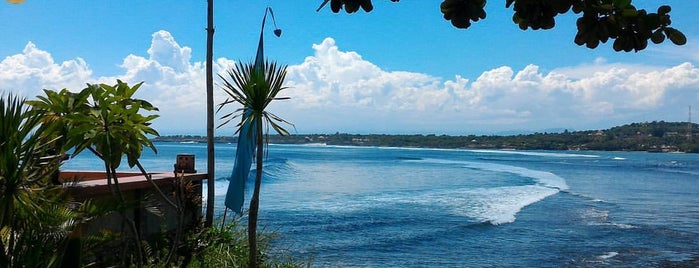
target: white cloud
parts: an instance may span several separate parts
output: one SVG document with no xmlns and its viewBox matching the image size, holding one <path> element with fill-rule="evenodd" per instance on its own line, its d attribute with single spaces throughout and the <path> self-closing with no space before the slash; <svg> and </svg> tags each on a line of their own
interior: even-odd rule
<svg viewBox="0 0 699 268">
<path fill-rule="evenodd" d="M 84 59 L 78 58 L 60 63 L 56 63 L 53 58 L 48 52 L 39 49 L 30 41 L 25 47 L 21 54 L 12 55 L 7 57 L 0 62 L 0 91 L 9 91 L 14 92 L 28 98 L 32 98 L 41 93 L 41 89 L 55 89 L 84 87 L 85 83 L 90 81 L 92 73 Z"/>
<path fill-rule="evenodd" d="M 119 75 L 94 77 L 87 64 L 80 58 L 59 63 L 55 63 L 49 52 L 41 50 L 32 43 L 28 43 L 23 52 L 6 58 L 0 64 L 0 89 L 15 92 L 29 98 L 42 94 L 41 88 L 56 90 L 66 88 L 76 92 L 85 87 L 85 83 L 99 83 L 114 84 L 118 78 L 132 85 L 140 82 L 144 82 L 136 96 L 148 100 L 161 110 L 157 113 L 162 117 L 154 121 L 156 129 L 167 132 L 205 132 L 206 112 L 205 64 L 201 62 L 191 63 L 191 49 L 179 45 L 168 31 L 158 31 L 152 35 L 151 47 L 147 50 L 148 56 L 127 55 L 121 64 L 124 73 Z M 213 71 L 217 72 L 233 65 L 233 61 L 221 57 L 215 62 Z M 226 98 L 221 90 L 215 89 L 215 103 L 220 103 Z"/>
<path fill-rule="evenodd" d="M 425 132 L 474 133 L 480 129 L 499 130 L 515 129 L 584 128 L 600 125 L 608 126 L 642 120 L 677 120 L 679 116 L 686 114 L 686 107 L 699 101 L 696 89 L 699 84 L 699 70 L 690 63 L 664 69 L 659 67 L 608 63 L 601 58 L 589 65 L 557 69 L 548 73 L 542 73 L 537 66 L 531 64 L 518 72 L 507 66 L 485 71 L 473 81 L 460 76 L 444 81 L 427 74 L 385 71 L 365 60 L 358 53 L 341 51 L 332 39 L 328 38 L 313 47 L 315 53 L 300 64 L 290 67 L 288 80 L 292 88 L 285 93 L 293 99 L 277 107 L 293 117 L 301 129 L 304 125 L 327 130 L 353 128 L 366 131 L 381 130 L 404 132 Z M 318 123 L 316 113 L 329 115 Z"/>
<path fill-rule="evenodd" d="M 151 46 L 147 51 L 150 56 L 150 59 L 158 63 L 164 67 L 169 67 L 178 72 L 184 72 L 188 70 L 190 66 L 191 50 L 189 47 L 180 47 L 170 33 L 164 30 L 160 30 L 152 35 L 153 36 Z"/>
<path fill-rule="evenodd" d="M 118 79 L 132 83 L 144 82 L 138 97 L 150 100 L 155 106 L 159 107 L 161 118 L 157 124 L 163 128 L 173 128 L 177 130 L 184 130 L 205 129 L 206 99 L 205 65 L 201 62 L 191 63 L 191 48 L 183 47 L 178 44 L 169 32 L 160 30 L 152 35 L 151 47 L 147 50 L 149 57 L 147 58 L 135 55 L 128 55 L 120 66 L 125 70 L 125 74 L 115 77 L 103 77 L 99 80 L 109 84 Z M 217 72 L 234 63 L 225 59 L 220 59 L 215 62 L 214 71 Z M 224 100 L 220 90 L 214 90 L 217 102 Z"/>
<path fill-rule="evenodd" d="M 294 123 L 300 133 L 317 132 L 377 132 L 469 134 L 511 130 L 541 130 L 551 128 L 567 128 L 578 129 L 601 128 L 631 122 L 657 120 L 684 120 L 687 105 L 699 106 L 699 69 L 689 62 L 669 68 L 610 63 L 601 58 L 588 65 L 559 68 L 547 73 L 541 72 L 538 66 L 530 65 L 518 71 L 506 66 L 485 71 L 474 80 L 460 76 L 445 80 L 428 74 L 397 71 L 386 71 L 366 60 L 358 52 L 342 51 L 332 38 L 328 38 L 312 46 L 313 54 L 299 64 L 289 66 L 287 80 L 289 88 L 280 94 L 293 99 L 274 103 L 271 107 L 272 111 Z M 4 90 L 20 91 L 24 96 L 33 97 L 43 88 L 58 89 L 62 88 L 81 89 L 86 82 L 97 81 L 112 84 L 118 78 L 132 84 L 145 81 L 137 97 L 148 99 L 161 109 L 155 127 L 163 133 L 183 132 L 201 134 L 205 133 L 205 68 L 203 62 L 191 62 L 191 48 L 179 45 L 167 30 L 154 33 L 146 56 L 126 55 L 121 65 L 125 73 L 111 77 L 94 77 L 86 62 L 79 58 L 59 63 L 55 62 L 49 52 L 41 50 L 30 42 L 22 53 L 7 57 L 0 64 L 0 85 Z M 233 60 L 221 58 L 214 63 L 216 72 L 233 65 Z M 215 103 L 221 103 L 226 97 L 217 85 Z M 217 132 L 225 135 L 232 132 L 230 127 Z"/>
</svg>

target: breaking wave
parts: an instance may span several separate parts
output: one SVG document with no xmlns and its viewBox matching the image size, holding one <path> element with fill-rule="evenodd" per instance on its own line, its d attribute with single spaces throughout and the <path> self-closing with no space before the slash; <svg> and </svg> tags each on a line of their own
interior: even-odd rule
<svg viewBox="0 0 699 268">
<path fill-rule="evenodd" d="M 490 150 L 484 149 L 482 150 L 467 150 L 467 151 L 479 153 L 507 154 L 511 154 L 531 156 L 554 157 L 563 157 L 584 158 L 598 158 L 601 156 L 588 154 L 568 153 L 544 152 L 523 151 L 511 150 Z"/>
<path fill-rule="evenodd" d="M 488 222 L 495 225 L 514 222 L 517 214 L 525 207 L 542 200 L 563 190 L 568 190 L 568 185 L 564 179 L 550 172 L 529 169 L 515 166 L 489 163 L 465 161 L 455 161 L 436 159 L 424 159 L 425 162 L 449 164 L 492 172 L 508 173 L 532 179 L 537 183 L 533 185 L 497 187 L 491 188 L 457 189 L 430 194 L 423 200 L 435 200 L 441 203 L 446 203 L 454 213 L 476 219 L 483 222 Z"/>
<path fill-rule="evenodd" d="M 375 210 L 384 207 L 408 206 L 415 207 L 425 207 L 427 211 L 437 209 L 454 215 L 466 217 L 477 223 L 486 223 L 497 225 L 514 222 L 518 213 L 525 207 L 535 203 L 568 188 L 564 179 L 550 172 L 529 169 L 515 166 L 465 161 L 457 161 L 437 159 L 425 159 L 417 160 L 407 159 L 403 161 L 434 167 L 435 172 L 439 172 L 441 165 L 454 165 L 496 173 L 504 173 L 503 178 L 522 177 L 530 178 L 534 183 L 527 185 L 512 185 L 488 188 L 480 187 L 470 187 L 405 191 L 379 192 L 381 193 L 358 195 L 353 198 L 340 201 L 332 197 L 319 200 L 311 200 L 302 208 L 296 209 L 310 209 L 323 210 L 335 213 L 360 212 L 366 210 Z"/>
</svg>

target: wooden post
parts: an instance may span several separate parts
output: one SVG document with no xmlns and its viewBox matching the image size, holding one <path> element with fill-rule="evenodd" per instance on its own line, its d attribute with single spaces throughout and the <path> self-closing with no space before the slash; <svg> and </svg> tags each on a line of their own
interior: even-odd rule
<svg viewBox="0 0 699 268">
<path fill-rule="evenodd" d="M 207 172 L 208 176 L 207 189 L 207 204 L 205 226 L 208 227 L 212 226 L 214 214 L 214 203 L 215 187 L 214 189 L 215 177 L 214 128 L 214 114 L 213 91 L 213 37 L 214 33 L 213 16 L 213 0 L 207 0 L 207 44 L 206 67 L 206 83 L 207 105 Z"/>
</svg>

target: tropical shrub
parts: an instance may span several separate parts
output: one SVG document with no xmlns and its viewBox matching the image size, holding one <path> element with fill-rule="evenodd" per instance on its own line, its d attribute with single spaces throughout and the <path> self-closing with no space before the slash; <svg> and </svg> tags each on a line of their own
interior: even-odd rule
<svg viewBox="0 0 699 268">
<path fill-rule="evenodd" d="M 51 151 L 56 140 L 44 138 L 38 130 L 44 115 L 39 112 L 31 112 L 23 100 L 10 94 L 6 96 L 0 96 L 0 248 L 0 267 L 50 267 L 62 265 L 65 255 L 74 255 L 78 250 L 74 247 L 79 230 L 78 225 L 87 218 L 80 211 L 86 211 L 87 206 L 74 206 L 64 197 L 59 189 L 50 181 L 60 164 L 60 158 Z"/>
<path fill-rule="evenodd" d="M 145 146 L 158 153 L 147 135 L 158 135 L 157 131 L 150 127 L 150 123 L 157 115 L 145 115 L 141 113 L 157 111 L 155 107 L 145 100 L 134 98 L 134 95 L 142 83 L 131 86 L 117 79 L 117 84 L 112 86 L 105 84 L 90 84 L 78 93 L 73 93 L 65 89 L 58 91 L 44 90 L 46 96 L 37 96 L 38 100 L 27 102 L 34 107 L 34 113 L 42 117 L 43 124 L 40 130 L 44 138 L 57 142 L 51 149 L 62 154 L 71 149 L 75 156 L 86 149 L 102 160 L 108 184 L 119 205 L 115 208 L 122 216 L 131 234 L 124 245 L 131 245 L 135 250 L 121 250 L 122 260 L 132 259 L 143 260 L 140 234 L 133 217 L 124 212 L 134 208 L 129 206 L 129 201 L 125 199 L 119 187 L 117 170 L 125 156 L 130 167 L 137 166 L 146 178 L 151 182 L 150 177 L 138 160 Z M 154 188 L 158 190 L 165 200 L 175 207 L 176 205 L 153 183 Z M 128 257 L 130 251 L 136 255 Z"/>
</svg>

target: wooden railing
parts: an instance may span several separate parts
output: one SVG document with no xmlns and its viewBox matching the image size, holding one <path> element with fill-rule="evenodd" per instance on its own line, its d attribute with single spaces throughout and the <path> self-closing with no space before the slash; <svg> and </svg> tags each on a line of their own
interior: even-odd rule
<svg viewBox="0 0 699 268">
<path fill-rule="evenodd" d="M 64 189 L 76 197 L 90 197 L 110 193 L 109 185 L 104 172 L 92 171 L 61 171 L 59 177 L 64 186 Z M 182 178 L 187 179 L 196 184 L 208 179 L 207 173 L 180 173 L 176 175 L 172 172 L 161 172 L 159 173 L 149 173 L 153 182 L 160 187 L 172 185 L 175 179 Z M 117 173 L 120 191 L 128 191 L 150 189 L 154 186 L 140 173 L 120 172 Z"/>
</svg>

